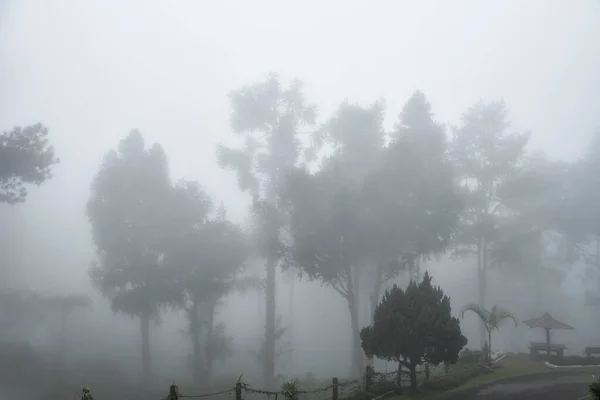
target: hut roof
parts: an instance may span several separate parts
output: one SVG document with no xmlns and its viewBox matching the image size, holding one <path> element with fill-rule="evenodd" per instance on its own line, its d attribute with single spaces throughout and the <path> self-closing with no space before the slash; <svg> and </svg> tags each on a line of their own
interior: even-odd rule
<svg viewBox="0 0 600 400">
<path fill-rule="evenodd" d="M 538 317 L 523 321 L 527 325 L 531 328 L 556 329 L 575 330 L 575 328 L 565 323 L 559 321 L 554 318 L 547 312 Z"/>
</svg>

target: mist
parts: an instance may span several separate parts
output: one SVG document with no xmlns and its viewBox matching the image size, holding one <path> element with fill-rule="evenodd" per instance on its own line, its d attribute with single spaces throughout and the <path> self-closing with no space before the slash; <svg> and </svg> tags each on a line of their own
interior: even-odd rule
<svg viewBox="0 0 600 400">
<path fill-rule="evenodd" d="M 43 315 L 20 325 L 6 313 L 11 328 L 0 334 L 3 348 L 26 343 L 37 357 L 54 357 L 64 339 L 65 370 L 67 375 L 64 397 L 86 385 L 105 385 L 97 377 L 114 368 L 123 385 L 137 385 L 143 372 L 139 318 L 111 308 L 111 299 L 91 277 L 92 262 L 100 262 L 93 218 L 89 216 L 89 204 L 107 152 L 117 149 L 132 130 L 140 131 L 146 149 L 157 143 L 164 152 L 171 187 L 180 180 L 195 181 L 212 200 L 211 219 L 222 206 L 227 220 L 245 233 L 251 246 L 236 276 L 260 278 L 261 289 L 233 290 L 219 297 L 213 326 L 222 323 L 230 341 L 228 355 L 215 361 L 211 382 L 198 382 L 193 375 L 186 309 L 168 303 L 150 323 L 153 389 L 165 392 L 174 379 L 183 388 L 232 386 L 241 374 L 255 387 L 265 386 L 264 359 L 258 359 L 268 318 L 265 296 L 267 260 L 258 249 L 254 209 L 255 194 L 241 187 L 238 173 L 220 162 L 218 148 L 242 148 L 252 128 L 239 135 L 234 126 L 235 105 L 230 93 L 268 80 L 273 72 L 284 89 L 300 78 L 307 109 L 316 104 L 315 121 L 298 127 L 303 147 L 314 145 L 313 135 L 337 116 L 343 102 L 366 111 L 353 124 L 378 120 L 370 106 L 381 100 L 381 128 L 387 136 L 396 129 L 402 109 L 417 91 L 424 94 L 434 119 L 451 144 L 468 110 L 478 103 L 505 102 L 510 132 L 530 133 L 523 160 L 543 153 L 549 163 L 563 163 L 573 170 L 587 155 L 600 125 L 600 51 L 600 4 L 596 1 L 362 1 L 292 2 L 228 0 L 210 4 L 196 1 L 2 1 L 0 7 L 0 133 L 42 122 L 48 129 L 48 140 L 60 162 L 51 166 L 51 176 L 39 185 L 28 184 L 25 202 L 0 202 L 0 288 L 3 293 L 36 293 L 45 298 L 73 295 L 88 296 L 92 304 L 69 313 L 67 334 L 61 339 L 61 318 L 44 308 L 35 309 Z M 311 376 L 324 380 L 353 376 L 353 336 L 347 302 L 327 281 L 306 271 L 307 259 L 292 255 L 289 267 L 282 259 L 275 261 L 275 323 L 286 329 L 276 343 L 273 372 L 281 380 Z M 541 245 L 549 255 L 541 263 L 560 271 L 558 281 L 522 275 L 523 265 L 509 261 L 506 268 L 489 268 L 484 306 L 501 305 L 523 320 L 547 312 L 577 329 L 552 336 L 574 353 L 597 342 L 600 320 L 597 307 L 585 306 L 585 291 L 598 292 L 597 268 L 584 257 L 570 259 L 547 243 Z M 451 299 L 452 314 L 458 318 L 469 349 L 480 349 L 480 324 L 474 315 L 460 316 L 462 306 L 479 301 L 475 257 L 454 255 L 456 228 L 452 228 L 443 247 L 419 254 L 419 280 L 426 271 Z M 290 161 L 290 168 L 305 169 L 315 176 L 328 168 L 328 160 L 356 145 L 360 156 L 344 158 L 345 170 L 359 181 L 378 168 L 377 155 L 368 160 L 366 146 L 330 134 L 331 140 L 316 152 L 315 160 Z M 521 325 L 494 333 L 494 350 L 526 353 L 531 341 L 542 341 L 544 332 Z M 585 233 L 570 234 L 585 218 L 574 221 L 563 231 L 547 216 L 543 223 L 592 252 L 595 242 Z M 369 278 L 365 278 L 357 314 L 361 328 L 371 323 Z M 402 268 L 384 284 L 378 297 L 393 284 L 406 288 L 415 271 Z M 298 185 L 284 194 L 294 214 L 307 204 Z M 565 193 L 575 196 L 573 175 L 565 175 Z M 383 372 L 395 369 L 394 363 L 375 360 L 375 368 Z M 301 229 L 286 228 L 294 238 L 283 242 L 298 243 Z M 562 204 L 562 193 L 545 196 Z M 45 378 L 18 375 L 19 382 Z M 16 393 L 5 382 L 0 393 Z M 40 398 L 33 388 L 24 398 Z M 0 184 L 11 177 L 0 170 Z M 455 226 L 463 221 L 457 208 Z"/>
</svg>

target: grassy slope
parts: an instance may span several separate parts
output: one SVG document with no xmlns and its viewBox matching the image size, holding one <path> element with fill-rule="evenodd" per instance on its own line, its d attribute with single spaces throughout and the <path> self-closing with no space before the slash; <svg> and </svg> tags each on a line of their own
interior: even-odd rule
<svg viewBox="0 0 600 400">
<path fill-rule="evenodd" d="M 508 355 L 498 363 L 502 366 L 491 373 L 480 375 L 466 382 L 461 386 L 445 392 L 424 392 L 412 395 L 396 396 L 393 400 L 415 399 L 440 400 L 447 396 L 479 387 L 482 387 L 492 383 L 506 379 L 522 376 L 543 373 L 563 373 L 566 371 L 572 372 L 581 371 L 588 371 L 592 372 L 599 369 L 596 367 L 568 368 L 563 369 L 547 367 L 543 362 L 531 360 L 528 355 Z"/>
</svg>

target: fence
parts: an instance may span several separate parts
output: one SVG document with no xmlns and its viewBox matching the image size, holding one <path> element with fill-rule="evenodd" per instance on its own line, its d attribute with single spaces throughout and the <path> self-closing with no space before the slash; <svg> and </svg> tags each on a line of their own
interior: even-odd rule
<svg viewBox="0 0 600 400">
<path fill-rule="evenodd" d="M 193 395 L 180 392 L 178 387 L 174 382 L 169 388 L 168 395 L 160 400 L 176 400 L 186 398 L 203 398 L 214 397 L 231 399 L 234 394 L 236 400 L 251 400 L 259 396 L 266 396 L 272 400 L 298 400 L 302 399 L 321 400 L 338 400 L 347 399 L 360 392 L 364 393 L 368 399 L 377 400 L 394 393 L 397 386 L 397 371 L 386 373 L 375 372 L 372 367 L 367 366 L 365 376 L 361 379 L 347 380 L 342 382 L 336 377 L 332 378 L 331 384 L 324 387 L 310 390 L 300 390 L 296 381 L 291 381 L 284 383 L 280 391 L 272 391 L 254 388 L 250 385 L 242 381 L 242 375 L 233 387 L 220 391 Z M 406 371 L 402 371 L 402 382 L 408 374 Z M 379 387 L 379 391 L 373 391 L 374 387 Z M 94 398 L 88 395 L 88 399 Z M 87 398 L 83 395 L 82 400 Z"/>
</svg>

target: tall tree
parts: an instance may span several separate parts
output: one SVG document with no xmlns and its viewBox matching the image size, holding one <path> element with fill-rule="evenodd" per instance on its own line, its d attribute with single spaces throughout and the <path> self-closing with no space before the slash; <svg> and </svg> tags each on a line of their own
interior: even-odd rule
<svg viewBox="0 0 600 400">
<path fill-rule="evenodd" d="M 92 185 L 92 192 L 86 209 L 91 223 L 97 258 L 90 271 L 92 281 L 111 302 L 114 310 L 140 319 L 143 378 L 147 382 L 151 377 L 150 321 L 158 315 L 160 307 L 176 300 L 179 295 L 168 271 L 163 264 L 164 254 L 171 244 L 172 208 L 172 192 L 166 156 L 161 146 L 156 144 L 147 149 L 140 131 L 132 131 L 119 145 L 118 150 L 108 152 Z"/>
<path fill-rule="evenodd" d="M 501 188 L 514 177 L 521 165 L 530 134 L 508 132 L 510 125 L 507 118 L 508 111 L 504 102 L 498 101 L 485 104 L 481 102 L 470 108 L 462 117 L 462 125 L 454 130 L 453 141 L 451 147 L 451 154 L 464 195 L 465 207 L 461 217 L 461 229 L 455 239 L 455 256 L 475 255 L 477 260 L 478 304 L 485 308 L 486 296 L 486 277 L 490 262 L 490 249 L 494 241 L 502 218 L 511 213 L 502 196 Z M 486 331 L 483 322 L 480 327 L 480 345 L 484 346 L 486 339 Z"/>
<path fill-rule="evenodd" d="M 53 147 L 49 145 L 48 137 L 48 129 L 40 123 L 22 128 L 17 126 L 10 131 L 0 134 L 0 202 L 11 204 L 25 202 L 27 195 L 26 185 L 31 184 L 39 185 L 52 177 L 51 167 L 60 161 L 55 156 Z"/>
<path fill-rule="evenodd" d="M 175 186 L 176 229 L 176 240 L 167 253 L 165 262 L 176 276 L 183 295 L 181 305 L 188 317 L 192 349 L 193 378 L 196 384 L 209 384 L 212 375 L 213 363 L 218 355 L 226 348 L 224 326 L 215 324 L 214 319 L 219 299 L 241 284 L 248 281 L 238 281 L 249 253 L 247 239 L 240 228 L 227 220 L 224 209 L 218 209 L 215 216 L 212 200 L 200 187 L 197 183 L 181 181 Z M 204 331 L 204 340 L 200 337 Z"/>
<path fill-rule="evenodd" d="M 566 200 L 569 195 L 570 164 L 549 160 L 545 155 L 538 153 L 525 158 L 522 167 L 517 170 L 511 179 L 500 188 L 500 195 L 505 205 L 511 212 L 503 218 L 502 224 L 498 226 L 494 240 L 490 247 L 490 267 L 499 269 L 513 277 L 518 276 L 524 283 L 534 286 L 532 304 L 536 303 L 539 312 L 543 311 L 543 306 L 546 302 L 544 297 L 543 288 L 552 288 L 553 296 L 566 275 L 566 269 L 573 260 L 572 253 L 572 246 L 566 233 L 568 215 L 572 215 L 566 208 Z"/>
<path fill-rule="evenodd" d="M 252 211 L 255 218 L 257 245 L 260 256 L 266 260 L 266 304 L 264 377 L 265 383 L 272 383 L 274 375 L 275 365 L 276 321 L 275 293 L 276 271 L 286 246 L 281 239 L 281 231 L 286 223 L 286 217 L 277 205 L 276 196 L 286 170 L 298 164 L 301 147 L 301 142 L 298 135 L 301 125 L 314 125 L 316 116 L 315 107 L 307 104 L 304 98 L 300 81 L 296 81 L 288 88 L 283 88 L 277 76 L 271 75 L 265 81 L 243 87 L 231 93 L 232 110 L 231 125 L 235 133 L 246 138 L 242 149 L 234 149 L 219 145 L 218 158 L 221 167 L 233 169 L 237 173 L 240 190 L 251 194 L 253 201 Z"/>
<path fill-rule="evenodd" d="M 597 130 L 587 146 L 582 158 L 575 163 L 570 171 L 568 188 L 564 211 L 556 216 L 561 217 L 564 224 L 566 234 L 574 246 L 574 255 L 584 261 L 588 268 L 588 272 L 597 274 L 600 270 L 600 178 L 598 172 L 600 168 L 600 130 Z M 589 305 L 598 305 L 598 299 L 593 296 L 588 298 Z M 600 290 L 600 278 L 596 289 Z"/>
<path fill-rule="evenodd" d="M 368 217 L 370 224 L 370 233 L 366 238 L 370 243 L 375 268 L 373 291 L 371 297 L 371 313 L 380 300 L 383 284 L 397 275 L 400 270 L 409 269 L 414 276 L 423 258 L 444 250 L 457 220 L 457 215 L 462 205 L 453 182 L 453 169 L 447 157 L 447 139 L 443 127 L 434 121 L 430 105 L 423 93 L 416 91 L 403 107 L 391 136 L 391 143 L 383 154 L 378 156 L 379 162 L 376 168 L 367 176 L 363 190 L 367 199 Z M 407 216 L 398 210 L 402 208 L 407 211 L 419 213 L 414 221 L 415 229 L 407 236 L 405 231 L 399 229 L 399 224 L 406 224 Z M 400 156 L 405 158 L 409 161 L 399 161 Z M 417 236 L 417 230 L 423 236 Z M 398 219 L 389 218 L 395 215 Z"/>
<path fill-rule="evenodd" d="M 324 162 L 321 170 L 313 174 L 301 169 L 291 172 L 281 196 L 291 213 L 291 230 L 294 245 L 291 256 L 310 278 L 320 280 L 329 285 L 347 300 L 350 316 L 353 344 L 354 374 L 362 373 L 363 357 L 360 345 L 358 313 L 361 277 L 375 275 L 375 290 L 387 277 L 392 276 L 402 267 L 425 255 L 442 250 L 448 241 L 460 209 L 460 200 L 454 188 L 451 166 L 440 156 L 425 156 L 414 142 L 404 137 L 393 141 L 387 148 L 380 148 L 378 155 L 370 168 L 347 175 L 343 148 L 334 153 Z M 357 166 L 355 171 L 365 167 Z"/>
</svg>

